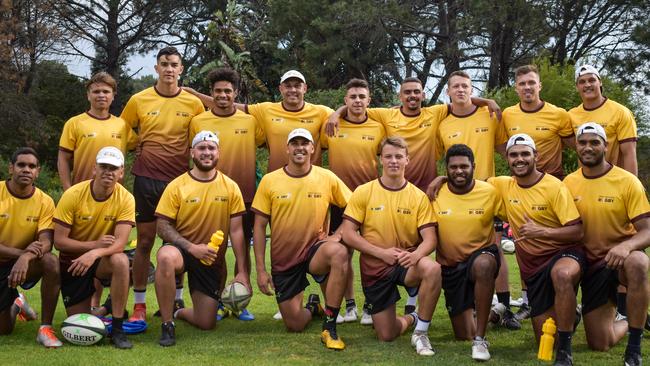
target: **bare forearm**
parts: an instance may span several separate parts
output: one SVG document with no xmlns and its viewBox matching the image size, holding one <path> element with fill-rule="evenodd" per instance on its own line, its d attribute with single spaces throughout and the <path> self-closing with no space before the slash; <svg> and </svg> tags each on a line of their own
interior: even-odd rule
<svg viewBox="0 0 650 366">
<path fill-rule="evenodd" d="M 57 162 L 57 167 L 62 187 L 64 191 L 71 187 L 71 162 L 72 158 L 71 154 L 61 151 L 59 151 Z"/>
<path fill-rule="evenodd" d="M 180 248 L 186 251 L 189 251 L 189 248 L 194 244 L 189 241 L 180 235 L 176 229 L 172 225 L 169 221 L 162 219 L 157 219 L 157 231 L 158 235 L 162 238 L 164 242 L 171 243 Z"/>
<path fill-rule="evenodd" d="M 20 257 L 24 252 L 24 250 L 11 247 L 7 246 L 3 244 L 0 244 L 0 257 L 14 259 Z"/>
<path fill-rule="evenodd" d="M 362 253 L 370 255 L 379 258 L 381 248 L 378 247 L 370 243 L 357 232 L 357 228 L 352 224 L 345 220 L 342 225 L 341 231 L 343 240 L 346 245 Z"/>
<path fill-rule="evenodd" d="M 622 168 L 638 177 L 638 167 L 636 153 L 636 143 L 632 143 L 628 142 L 621 145 L 622 164 Z"/>
<path fill-rule="evenodd" d="M 53 235 L 52 231 L 48 230 L 44 231 L 39 234 L 39 242 L 41 242 L 43 246 L 42 247 L 42 253 L 46 253 L 51 251 L 52 247 L 52 239 Z"/>
<path fill-rule="evenodd" d="M 72 254 L 82 254 L 96 248 L 95 247 L 95 241 L 81 241 L 75 240 L 67 236 L 59 235 L 58 236 L 55 230 L 55 241 L 54 245 L 59 251 Z"/>
<path fill-rule="evenodd" d="M 246 244 L 244 238 L 241 221 L 241 217 L 237 219 L 231 219 L 230 233 L 230 237 L 232 242 L 232 247 L 235 257 L 236 261 L 237 273 L 248 273 L 245 263 L 245 250 L 247 250 Z"/>
<path fill-rule="evenodd" d="M 555 228 L 548 228 L 545 230 L 545 234 L 543 238 L 565 243 L 569 243 L 576 242 L 582 240 L 583 236 L 583 228 L 582 224 L 577 224 Z"/>
<path fill-rule="evenodd" d="M 254 248 L 255 262 L 256 268 L 258 272 L 266 271 L 265 261 L 266 239 L 266 223 L 262 222 L 258 223 L 256 218 L 253 237 L 254 243 Z"/>
</svg>

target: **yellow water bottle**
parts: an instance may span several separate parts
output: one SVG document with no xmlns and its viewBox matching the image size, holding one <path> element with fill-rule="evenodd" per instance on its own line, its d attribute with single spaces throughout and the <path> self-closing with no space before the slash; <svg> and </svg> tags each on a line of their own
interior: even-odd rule
<svg viewBox="0 0 650 366">
<path fill-rule="evenodd" d="M 221 230 L 217 230 L 214 234 L 212 234 L 210 241 L 207 246 L 217 251 L 218 251 L 220 246 L 223 242 L 224 238 L 224 234 Z M 201 261 L 204 265 L 208 266 L 212 265 L 213 262 L 208 260 L 201 260 Z"/>
<path fill-rule="evenodd" d="M 544 361 L 553 361 L 553 357 L 554 337 L 557 329 L 554 319 L 550 317 L 544 322 L 542 329 L 543 333 L 540 340 L 538 354 L 538 359 Z"/>
</svg>

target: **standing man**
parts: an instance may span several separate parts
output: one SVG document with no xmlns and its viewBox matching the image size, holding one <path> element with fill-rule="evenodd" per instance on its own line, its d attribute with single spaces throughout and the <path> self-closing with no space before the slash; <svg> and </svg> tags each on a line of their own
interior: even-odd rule
<svg viewBox="0 0 650 366">
<path fill-rule="evenodd" d="M 96 158 L 95 175 L 93 180 L 84 181 L 68 189 L 61 198 L 54 214 L 54 243 L 60 254 L 61 291 L 68 316 L 80 313 L 90 313 L 90 300 L 95 290 L 93 282 L 94 278 L 105 281 L 110 280 L 110 289 L 113 309 L 112 335 L 111 340 L 116 348 L 127 349 L 133 347 L 123 331 L 124 309 L 127 301 L 129 281 L 129 261 L 123 250 L 135 221 L 135 204 L 133 196 L 118 182 L 124 175 L 124 158 L 122 152 L 114 147 L 105 147 L 99 151 Z"/>
<path fill-rule="evenodd" d="M 232 178 L 240 188 L 243 196 L 246 212 L 242 218 L 245 248 L 244 252 L 246 273 L 250 273 L 251 266 L 250 251 L 250 245 L 253 233 L 254 215 L 250 208 L 255 194 L 256 184 L 256 148 L 264 143 L 264 133 L 260 125 L 253 116 L 236 109 L 234 102 L 237 96 L 239 84 L 239 76 L 235 70 L 227 68 L 222 68 L 211 71 L 208 75 L 214 105 L 212 109 L 194 117 L 190 123 L 190 140 L 203 130 L 213 131 L 220 141 L 217 169 L 228 177 Z M 253 320 L 254 316 L 245 309 L 237 315 L 240 320 Z M 227 272 L 220 273 L 221 289 L 226 281 Z M 225 271 L 225 256 L 219 267 Z"/>
<path fill-rule="evenodd" d="M 132 171 L 135 177 L 133 190 L 136 202 L 137 247 L 133 263 L 133 285 L 135 300 L 134 310 L 131 316 L 130 321 L 146 320 L 146 289 L 150 255 L 156 234 L 156 226 L 155 209 L 162 193 L 169 182 L 188 170 L 189 152 L 188 132 L 190 120 L 205 110 L 199 99 L 181 89 L 178 80 L 183 70 L 181 55 L 175 47 L 167 47 L 160 50 L 157 55 L 157 64 L 153 67 L 158 75 L 156 85 L 139 92 L 130 98 L 120 117 L 134 129 L 138 130 L 140 139 L 139 150 Z M 182 282 L 176 296 L 178 306 L 182 306 Z"/>
<path fill-rule="evenodd" d="M 472 340 L 472 359 L 479 361 L 487 361 L 491 358 L 485 336 L 496 279 L 501 263 L 498 249 L 495 243 L 493 226 L 495 217 L 504 215 L 501 198 L 495 187 L 488 183 L 473 178 L 475 165 L 473 152 L 468 146 L 459 144 L 450 146 L 445 157 L 447 176 L 447 184 L 443 186 L 432 205 L 438 226 L 438 246 L 436 252 L 436 260 L 442 267 L 442 286 L 445 292 L 446 306 L 451 319 L 455 337 L 462 340 Z"/>
<path fill-rule="evenodd" d="M 157 253 L 156 294 L 161 311 L 162 333 L 159 343 L 163 346 L 175 345 L 175 326 L 172 319 L 182 319 L 203 330 L 212 329 L 216 326 L 217 304 L 221 293 L 222 273 L 228 272 L 218 267 L 226 264 L 220 257 L 225 257 L 229 232 L 236 258 L 237 274 L 234 279 L 250 289 L 249 274 L 245 264 L 244 251 L 249 248 L 244 242 L 242 227 L 242 216 L 246 213 L 241 193 L 236 183 L 216 169 L 220 154 L 218 137 L 211 131 L 201 131 L 193 137 L 191 153 L 194 166 L 191 170 L 172 181 L 165 190 L 156 211 L 158 219 L 158 233 L 166 243 Z M 175 275 L 188 271 L 190 291 L 192 298 L 193 308 L 173 309 L 175 289 Z M 208 246 L 211 236 L 219 229 L 225 234 L 220 250 L 216 251 Z M 208 261 L 210 265 L 204 264 L 201 260 Z"/>
<path fill-rule="evenodd" d="M 345 211 L 341 230 L 345 244 L 361 252 L 360 263 L 363 290 L 378 338 L 382 341 L 392 341 L 405 332 L 412 324 L 416 323 L 411 342 L 418 355 L 431 356 L 435 354 L 428 337 L 428 330 L 440 292 L 441 282 L 441 266 L 429 257 L 436 246 L 435 219 L 429 201 L 424 193 L 406 180 L 404 173 L 409 160 L 407 143 L 401 137 L 389 137 L 381 143 L 382 176 L 357 188 L 353 194 Z M 404 286 L 411 297 L 419 294 L 419 310 L 402 316 L 396 316 L 396 303 L 400 298 L 397 285 Z"/>
<path fill-rule="evenodd" d="M 628 340 L 625 356 L 625 365 L 641 365 L 641 340 L 648 306 L 650 290 L 647 276 L 649 261 L 644 251 L 650 244 L 650 208 L 643 185 L 636 176 L 608 162 L 605 157 L 608 146 L 606 131 L 599 124 L 591 122 L 578 127 L 576 148 L 582 168 L 566 177 L 564 182 L 573 195 L 582 218 L 585 230 L 584 242 L 589 266 L 582 281 L 582 311 L 587 341 L 591 349 L 606 351 L 617 343 L 628 333 Z M 618 284 L 626 285 L 628 309 L 627 319 L 617 321 L 615 307 Z"/>
<path fill-rule="evenodd" d="M 310 295 L 306 310 L 302 306 L 304 289 L 308 286 L 307 272 L 322 286 L 326 302 L 325 316 L 321 340 L 327 348 L 341 350 L 345 348 L 343 341 L 337 334 L 336 321 L 345 289 L 348 266 L 348 253 L 346 247 L 340 243 L 340 235 L 328 238 L 328 210 L 330 203 L 345 208 L 351 193 L 342 181 L 328 170 L 312 165 L 311 158 L 315 151 L 314 140 L 310 132 L 305 129 L 295 129 L 288 135 L 286 152 L 290 161 L 285 167 L 269 173 L 262 178 L 253 202 L 252 208 L 256 214 L 254 230 L 254 245 L 258 286 L 265 295 L 272 295 L 274 290 L 284 324 L 289 331 L 302 332 L 321 306 L 315 300 L 315 295 Z M 266 270 L 265 260 L 266 242 L 266 226 L 271 221 L 271 262 L 272 277 Z"/>
<path fill-rule="evenodd" d="M 36 315 L 23 296 L 17 292 L 17 285 L 26 290 L 35 286 L 39 279 L 43 279 L 40 289 L 41 297 L 41 325 L 38 330 L 37 341 L 45 347 L 54 348 L 63 346 L 55 333 L 52 324 L 60 289 L 59 262 L 57 257 L 51 253 L 52 243 L 54 204 L 53 199 L 33 185 L 41 169 L 36 151 L 31 148 L 24 147 L 16 150 L 11 158 L 9 166 L 10 179 L 0 183 L 0 335 L 7 335 L 13 331 L 17 315 L 26 320 L 34 320 Z"/>
<path fill-rule="evenodd" d="M 569 190 L 556 178 L 537 170 L 535 161 L 537 157 L 535 142 L 526 134 L 517 134 L 509 138 L 506 149 L 507 161 L 513 176 L 502 176 L 489 179 L 501 195 L 506 212 L 507 218 L 517 242 L 516 254 L 522 278 L 527 286 L 534 332 L 538 340 L 542 333 L 542 324 L 549 317 L 553 317 L 556 321 L 558 332 L 558 349 L 556 356 L 555 365 L 572 365 L 571 339 L 575 317 L 577 287 L 585 265 L 585 258 L 583 248 L 579 243 L 583 236 L 581 220 Z"/>
</svg>

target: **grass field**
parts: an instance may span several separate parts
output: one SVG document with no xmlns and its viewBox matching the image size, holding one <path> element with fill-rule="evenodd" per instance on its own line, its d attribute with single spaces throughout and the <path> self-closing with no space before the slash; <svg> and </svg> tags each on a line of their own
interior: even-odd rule
<svg viewBox="0 0 650 366">
<path fill-rule="evenodd" d="M 149 285 L 147 295 L 149 329 L 144 334 L 129 336 L 135 348 L 126 351 L 116 350 L 105 340 L 94 346 L 84 347 L 67 344 L 61 349 L 46 349 L 34 342 L 39 322 L 19 322 L 11 336 L 0 337 L 0 365 L 113 365 L 118 363 L 125 365 L 290 365 L 367 364 L 385 365 L 406 364 L 468 365 L 476 363 L 471 360 L 470 342 L 454 341 L 450 323 L 444 308 L 444 297 L 439 302 L 429 333 L 437 354 L 430 358 L 417 356 L 410 344 L 410 332 L 392 343 L 380 343 L 375 337 L 371 327 L 348 323 L 339 326 L 339 333 L 347 344 L 346 350 L 338 352 L 325 349 L 319 341 L 320 321 L 316 320 L 301 334 L 287 333 L 281 322 L 271 319 L 277 309 L 274 298 L 266 296 L 256 291 L 249 307 L 257 319 L 251 322 L 242 322 L 232 317 L 222 320 L 213 331 L 200 331 L 182 322 L 177 322 L 177 346 L 163 349 L 157 343 L 160 332 L 160 320 L 151 316 L 157 307 L 153 285 Z M 541 365 L 548 364 L 536 360 L 537 351 L 530 324 L 527 320 L 522 330 L 513 332 L 502 329 L 489 329 L 488 337 L 492 359 L 489 363 L 495 365 Z M 581 325 L 573 340 L 575 365 L 621 365 L 625 341 L 607 353 L 598 353 L 587 350 L 583 329 Z M 40 309 L 40 298 L 37 288 L 26 293 L 27 299 L 36 309 Z M 57 330 L 65 317 L 65 311 L 60 301 L 55 318 L 55 326 Z M 507 256 L 512 279 L 516 278 L 515 256 Z M 518 297 L 520 290 L 519 281 L 511 281 L 513 297 Z M 357 276 L 356 292 L 357 303 L 361 305 L 363 297 Z M 644 357 L 647 363 L 650 342 L 643 340 Z M 234 261 L 232 251 L 228 251 L 228 260 L 231 265 Z M 191 304 L 189 293 L 185 290 L 185 302 Z M 316 292 L 316 286 L 311 285 L 305 292 Z M 358 274 L 358 262 L 355 254 L 355 273 Z M 132 308 L 133 298 L 130 294 L 128 309 Z M 397 308 L 403 310 L 403 299 Z M 255 284 L 255 274 L 251 278 Z"/>
</svg>

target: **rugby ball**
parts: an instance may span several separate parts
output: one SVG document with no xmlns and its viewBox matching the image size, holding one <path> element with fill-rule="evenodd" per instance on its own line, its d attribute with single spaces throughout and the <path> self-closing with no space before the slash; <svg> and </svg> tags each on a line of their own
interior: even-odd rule
<svg viewBox="0 0 650 366">
<path fill-rule="evenodd" d="M 94 344 L 100 341 L 103 337 L 107 335 L 106 327 L 101 319 L 93 315 L 84 313 L 80 313 L 71 316 L 65 319 L 61 327 L 61 331 L 65 339 L 69 342 L 78 345 L 83 345 L 85 346 Z"/>
<path fill-rule="evenodd" d="M 242 311 L 249 303 L 252 295 L 246 286 L 239 282 L 233 282 L 225 287 L 221 295 L 221 301 L 226 308 L 234 312 Z"/>
<path fill-rule="evenodd" d="M 504 253 L 511 254 L 515 252 L 515 244 L 512 240 L 506 239 L 505 239 L 501 241 L 501 247 Z"/>
</svg>

